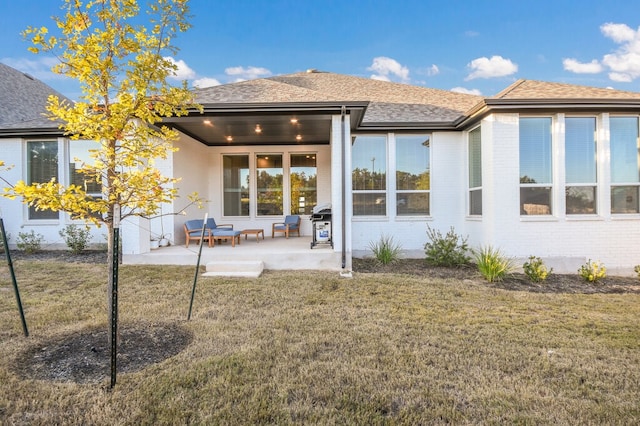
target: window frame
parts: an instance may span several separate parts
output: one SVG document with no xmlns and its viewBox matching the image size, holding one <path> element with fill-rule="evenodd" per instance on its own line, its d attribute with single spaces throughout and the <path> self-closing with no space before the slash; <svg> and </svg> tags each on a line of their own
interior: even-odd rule
<svg viewBox="0 0 640 426">
<path fill-rule="evenodd" d="M 388 202 L 389 196 L 389 163 L 390 140 L 393 136 L 392 132 L 382 134 L 353 134 L 354 139 L 351 148 L 351 170 L 350 170 L 352 189 L 352 216 L 355 218 L 368 218 L 375 219 L 388 218 L 389 214 Z M 363 138 L 382 138 L 384 141 L 384 163 L 385 167 L 384 171 L 385 175 L 383 189 L 355 189 L 356 186 L 353 179 L 354 165 L 354 161 L 353 149 L 358 137 Z M 384 213 L 380 214 L 356 214 L 356 208 L 355 197 L 364 195 L 377 197 L 374 203 L 384 205 Z M 372 166 L 371 176 L 375 173 L 375 162 Z M 364 170 L 369 170 L 365 168 Z"/>
<path fill-rule="evenodd" d="M 252 162 L 251 153 L 245 152 L 240 152 L 236 153 L 221 153 L 221 162 L 222 166 L 221 168 L 222 174 L 221 178 L 222 192 L 222 217 L 243 218 L 247 218 L 251 216 L 252 210 L 252 183 L 254 179 L 251 178 L 252 174 L 251 169 L 252 171 L 251 160 Z M 225 213 L 226 205 L 225 199 L 227 190 L 225 187 L 225 157 L 245 157 L 247 162 L 248 176 L 247 190 L 248 192 L 248 206 L 246 215 L 242 214 L 238 215 L 228 215 Z M 242 213 L 242 184 L 240 184 L 239 192 L 240 196 L 240 213 Z"/>
<path fill-rule="evenodd" d="M 636 115 L 610 115 L 609 120 L 610 149 L 609 158 L 610 175 L 609 188 L 610 186 L 609 208 L 612 216 L 617 217 L 628 217 L 631 215 L 640 215 L 640 170 L 637 172 L 638 174 L 636 181 L 626 181 L 614 182 L 613 175 L 614 165 L 613 161 L 614 157 L 613 150 L 613 145 L 611 142 L 611 124 L 613 120 L 618 118 L 621 119 L 635 119 L 636 123 L 636 167 L 640 168 L 640 116 Z M 635 211 L 621 212 L 623 211 L 614 211 L 614 190 L 619 188 L 625 188 L 630 189 L 635 192 Z"/>
<path fill-rule="evenodd" d="M 564 117 L 564 183 L 565 205 L 565 215 L 570 217 L 581 216 L 593 216 L 599 214 L 599 184 L 600 176 L 598 168 L 599 156 L 599 121 L 597 116 L 593 115 L 571 115 Z M 593 172 L 594 181 L 590 182 L 570 182 L 569 172 L 569 153 L 568 149 L 569 143 L 567 127 L 570 120 L 590 120 L 593 124 L 593 140 L 588 141 L 589 144 L 593 143 L 591 148 L 593 156 L 593 163 L 589 165 Z M 591 201 L 593 212 L 586 212 L 582 211 L 576 212 L 570 212 L 569 209 L 570 204 L 569 199 L 569 193 L 574 187 L 579 191 L 584 188 L 592 189 L 593 193 L 593 200 Z M 585 164 L 581 164 L 580 169 L 584 169 Z M 584 152 L 578 154 L 583 154 L 590 151 L 588 149 Z"/>
<path fill-rule="evenodd" d="M 285 173 L 288 182 L 289 202 L 289 210 L 284 209 L 286 214 L 308 215 L 312 213 L 313 207 L 317 205 L 318 191 L 318 165 L 317 152 L 289 151 L 287 157 L 288 163 L 288 167 Z M 307 200 L 307 195 L 305 195 L 304 200 L 298 200 L 298 204 L 296 205 L 293 195 L 294 187 L 292 183 L 293 168 L 298 166 L 293 166 L 292 156 L 306 156 L 308 159 L 311 155 L 314 163 L 316 186 L 312 189 L 304 192 L 307 194 L 313 191 L 315 200 Z M 305 209 L 301 213 L 300 209 Z"/>
<path fill-rule="evenodd" d="M 483 214 L 483 184 L 482 173 L 483 169 L 482 164 L 482 135 L 481 130 L 482 126 L 479 125 L 467 132 L 467 171 L 468 175 L 467 184 L 467 215 L 471 217 L 481 217 Z M 472 186 L 473 171 L 472 168 L 472 133 L 477 132 L 479 132 L 480 138 L 478 142 L 479 144 L 478 150 L 479 154 L 479 166 L 480 186 Z M 473 203 L 472 202 L 472 195 L 479 192 L 480 199 L 480 212 L 478 213 L 472 212 Z"/>
<path fill-rule="evenodd" d="M 48 143 L 55 144 L 56 150 L 56 169 L 55 179 L 60 183 L 60 176 L 65 177 L 65 173 L 63 168 L 64 160 L 64 149 L 59 138 L 32 138 L 23 140 L 24 166 L 23 174 L 25 182 L 29 185 L 33 183 L 47 183 L 45 182 L 36 182 L 32 180 L 31 173 L 32 168 L 31 164 L 30 147 L 30 143 Z M 24 204 L 24 219 L 26 223 L 39 224 L 57 224 L 61 222 L 60 211 L 54 212 L 47 210 L 51 217 L 38 218 L 36 217 L 31 217 L 32 212 L 37 213 L 34 207 Z M 56 217 L 52 217 L 55 213 Z"/>
<path fill-rule="evenodd" d="M 519 200 L 520 216 L 527 218 L 546 218 L 553 217 L 557 208 L 555 202 L 556 176 L 554 172 L 556 165 L 557 158 L 555 158 L 555 139 L 554 128 L 556 121 L 556 115 L 520 115 L 518 118 L 518 139 L 519 161 L 518 170 Z M 549 182 L 522 182 L 523 177 L 522 148 L 522 120 L 530 120 L 532 119 L 547 119 L 549 122 L 549 133 L 548 160 L 548 175 Z M 530 211 L 527 211 L 526 205 L 532 203 L 523 203 L 523 191 L 527 191 L 531 190 L 535 191 L 538 189 L 542 189 L 546 190 L 549 202 L 548 208 L 549 212 L 536 213 L 534 207 L 537 203 L 530 207 Z M 544 203 L 539 205 L 547 207 Z"/>
<path fill-rule="evenodd" d="M 255 181 L 254 185 L 255 191 L 255 202 L 253 211 L 256 218 L 268 218 L 281 217 L 285 215 L 288 208 L 288 190 L 286 187 L 286 181 L 285 176 L 288 177 L 288 168 L 284 161 L 286 157 L 285 152 L 262 152 L 258 151 L 253 153 L 254 164 L 255 166 L 253 172 Z M 263 157 L 274 156 L 280 156 L 281 184 L 279 190 L 281 202 L 280 205 L 280 212 L 271 214 L 260 214 L 260 206 L 259 199 L 260 193 L 258 173 L 259 169 L 278 169 L 276 168 L 262 168 L 258 166 L 259 159 L 262 155 Z"/>
<path fill-rule="evenodd" d="M 394 197 L 395 212 L 394 213 L 397 218 L 409 218 L 414 217 L 423 218 L 431 216 L 431 182 L 432 160 L 432 152 L 431 148 L 432 140 L 432 133 L 395 133 L 393 136 L 393 149 L 394 153 L 393 162 L 393 175 L 394 185 L 391 189 L 395 192 Z M 399 160 L 398 151 L 400 145 L 399 140 L 404 137 L 424 139 L 428 140 L 427 151 L 427 163 L 423 173 L 428 173 L 429 177 L 429 189 L 398 189 L 398 164 Z M 426 194 L 427 198 L 427 211 L 423 213 L 401 214 L 398 211 L 399 205 L 398 198 L 400 194 Z M 391 176 L 391 170 L 388 170 L 386 175 Z M 388 143 L 391 139 L 389 136 Z M 387 195 L 387 200 L 390 198 Z"/>
</svg>

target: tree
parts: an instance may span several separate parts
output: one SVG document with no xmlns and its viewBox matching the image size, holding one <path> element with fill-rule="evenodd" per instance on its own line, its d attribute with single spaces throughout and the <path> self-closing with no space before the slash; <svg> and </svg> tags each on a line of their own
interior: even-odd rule
<svg viewBox="0 0 640 426">
<path fill-rule="evenodd" d="M 54 54 L 60 62 L 52 68 L 53 72 L 77 80 L 83 93 L 75 103 L 49 96 L 47 110 L 52 120 L 61 120 L 61 127 L 69 138 L 93 140 L 97 145 L 91 151 L 92 164 L 82 163 L 77 172 L 82 174 L 87 182 L 96 183 L 101 186 L 101 198 L 90 196 L 83 185 L 71 184 L 65 186 L 54 179 L 48 182 L 28 184 L 22 181 L 6 191 L 9 197 L 22 197 L 23 202 L 38 209 L 68 212 L 72 217 L 106 226 L 108 233 L 108 265 L 114 258 L 113 230 L 115 217 L 124 218 L 135 215 L 147 217 L 156 214 L 161 204 L 173 200 L 177 195 L 175 187 L 177 179 L 163 175 L 155 166 L 156 159 L 166 159 L 174 149 L 172 143 L 179 136 L 176 131 L 160 124 L 163 117 L 186 115 L 191 108 L 202 109 L 194 101 L 185 81 L 177 88 L 167 83 L 167 78 L 175 74 L 177 68 L 172 58 L 163 56 L 168 53 L 175 54 L 178 50 L 170 43 L 177 34 L 188 29 L 188 0 L 152 0 L 145 10 L 148 16 L 143 16 L 137 0 L 63 0 L 64 17 L 53 17 L 57 28 L 57 35 L 51 35 L 46 27 L 29 27 L 22 35 L 32 43 L 28 50 L 37 53 L 45 52 Z M 113 287 L 113 271 L 109 267 L 109 295 Z"/>
</svg>

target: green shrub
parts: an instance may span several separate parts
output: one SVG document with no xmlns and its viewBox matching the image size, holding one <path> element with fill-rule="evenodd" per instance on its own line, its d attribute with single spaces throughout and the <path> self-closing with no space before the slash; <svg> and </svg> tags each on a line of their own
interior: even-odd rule
<svg viewBox="0 0 640 426">
<path fill-rule="evenodd" d="M 36 234 L 32 229 L 29 233 L 21 232 L 18 233 L 18 237 L 16 243 L 18 249 L 25 252 L 29 254 L 35 253 L 41 249 L 41 243 L 45 237 L 40 234 Z"/>
<path fill-rule="evenodd" d="M 531 281 L 536 282 L 541 282 L 546 280 L 548 276 L 552 273 L 553 269 L 554 268 L 548 269 L 541 258 L 534 256 L 530 256 L 528 261 L 523 264 L 523 269 L 525 274 Z"/>
<path fill-rule="evenodd" d="M 513 272 L 514 268 L 513 260 L 503 255 L 499 249 L 495 249 L 490 246 L 487 246 L 473 251 L 476 264 L 479 271 L 488 282 L 500 281 L 509 273 Z"/>
<path fill-rule="evenodd" d="M 634 272 L 636 272 L 638 278 L 640 279 L 640 265 L 636 265 L 634 268 Z"/>
<path fill-rule="evenodd" d="M 76 225 L 68 225 L 63 229 L 59 231 L 59 235 L 63 238 L 66 244 L 69 248 L 74 254 L 78 254 L 85 250 L 91 238 L 90 231 L 89 227 L 80 227 Z"/>
<path fill-rule="evenodd" d="M 587 263 L 581 266 L 578 270 L 578 274 L 585 280 L 589 282 L 596 283 L 601 279 L 606 277 L 606 269 L 604 265 L 599 261 L 592 262 L 589 258 Z"/>
<path fill-rule="evenodd" d="M 456 234 L 452 226 L 445 236 L 438 230 L 432 229 L 427 224 L 427 236 L 429 240 L 425 245 L 426 262 L 431 265 L 440 266 L 461 266 L 469 263 L 471 259 L 469 255 L 469 250 L 467 242 L 468 238 L 464 238 Z"/>
<path fill-rule="evenodd" d="M 393 241 L 393 237 L 388 237 L 383 235 L 378 242 L 370 242 L 369 246 L 378 262 L 385 265 L 395 262 L 400 258 L 401 250 L 401 245 L 397 244 Z"/>
</svg>

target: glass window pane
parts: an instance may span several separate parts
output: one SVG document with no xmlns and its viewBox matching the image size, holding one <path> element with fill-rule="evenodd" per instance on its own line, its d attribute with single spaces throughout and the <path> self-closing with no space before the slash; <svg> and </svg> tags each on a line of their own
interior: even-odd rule
<svg viewBox="0 0 640 426">
<path fill-rule="evenodd" d="M 386 215 L 386 193 L 379 193 L 370 192 L 366 193 L 353 193 L 353 212 L 354 216 L 365 215 L 375 215 L 382 216 Z"/>
<path fill-rule="evenodd" d="M 596 187 L 581 186 L 579 187 L 566 187 L 566 214 L 596 214 Z"/>
<path fill-rule="evenodd" d="M 611 211 L 615 214 L 619 214 L 640 213 L 639 195 L 640 191 L 640 186 L 620 186 L 620 187 L 611 187 Z"/>
<path fill-rule="evenodd" d="M 430 141 L 428 135 L 417 135 L 413 136 L 396 136 L 396 186 L 397 190 L 430 190 L 429 150 Z"/>
<path fill-rule="evenodd" d="M 398 216 L 415 216 L 420 215 L 424 216 L 429 214 L 429 192 L 422 192 L 420 193 L 396 193 L 396 211 Z"/>
<path fill-rule="evenodd" d="M 27 144 L 27 164 L 28 184 L 41 183 L 49 182 L 53 178 L 58 179 L 58 145 L 57 141 L 29 141 Z M 29 219 L 33 220 L 52 219 L 59 219 L 58 212 L 47 210 L 38 210 L 34 207 L 29 207 Z"/>
<path fill-rule="evenodd" d="M 551 118 L 547 117 L 540 118 L 520 118 L 519 123 L 520 183 L 552 183 L 552 157 Z"/>
<path fill-rule="evenodd" d="M 249 157 L 246 155 L 225 155 L 223 158 L 223 214 L 226 216 L 249 216 Z"/>
<path fill-rule="evenodd" d="M 579 118 L 566 118 L 565 123 L 565 156 L 566 178 L 566 183 L 596 183 L 596 139 L 595 135 L 596 127 L 596 120 L 592 117 L 581 117 Z"/>
<path fill-rule="evenodd" d="M 282 155 L 276 154 L 269 154 L 267 155 L 257 155 L 256 159 L 257 189 L 257 215 L 283 215 L 283 178 Z"/>
<path fill-rule="evenodd" d="M 469 188 L 482 187 L 482 170 L 481 163 L 482 165 L 481 152 L 481 128 L 479 127 L 469 133 Z"/>
<path fill-rule="evenodd" d="M 520 207 L 522 215 L 548 215 L 552 214 L 551 201 L 551 195 L 552 191 L 551 187 L 520 187 Z"/>
<path fill-rule="evenodd" d="M 356 136 L 352 148 L 352 182 L 353 190 L 386 190 L 386 136 Z"/>
<path fill-rule="evenodd" d="M 610 122 L 611 178 L 612 182 L 617 183 L 627 183 L 640 182 L 640 146 L 638 130 L 638 117 L 611 117 Z"/>
<path fill-rule="evenodd" d="M 470 191 L 469 196 L 469 215 L 482 215 L 482 189 L 477 189 L 479 190 L 474 190 Z"/>
<path fill-rule="evenodd" d="M 99 149 L 99 145 L 95 141 L 81 140 L 71 140 L 69 143 L 69 159 L 70 157 L 69 169 L 70 183 L 84 188 L 87 193 L 92 194 L 100 194 L 102 190 L 102 186 L 101 182 L 98 182 L 92 177 L 79 171 L 84 165 L 92 165 L 95 161 L 90 157 L 91 150 L 95 150 Z"/>
<path fill-rule="evenodd" d="M 291 214 L 310 214 L 313 208 L 317 203 L 317 179 L 316 154 L 291 154 L 290 178 L 291 198 Z"/>
</svg>

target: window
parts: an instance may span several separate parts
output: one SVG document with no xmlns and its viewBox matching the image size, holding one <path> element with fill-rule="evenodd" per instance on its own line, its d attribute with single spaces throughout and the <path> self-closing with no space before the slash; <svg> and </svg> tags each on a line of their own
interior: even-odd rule
<svg viewBox="0 0 640 426">
<path fill-rule="evenodd" d="M 430 211 L 430 161 L 429 157 L 430 139 L 428 135 L 405 135 L 396 137 L 396 215 L 401 216 L 429 215 Z"/>
<path fill-rule="evenodd" d="M 639 202 L 640 196 L 640 146 L 638 126 L 638 117 L 610 117 L 610 130 L 611 186 L 611 212 L 617 214 L 640 213 L 640 208 Z"/>
<path fill-rule="evenodd" d="M 86 164 L 92 165 L 94 161 L 90 154 L 92 150 L 98 149 L 98 145 L 95 141 L 79 140 L 69 141 L 69 183 L 82 187 L 89 195 L 96 197 L 101 197 L 102 185 L 91 177 L 78 171 Z"/>
<path fill-rule="evenodd" d="M 552 215 L 552 138 L 551 127 L 552 121 L 550 117 L 531 117 L 529 118 L 520 118 L 519 123 L 520 188 L 520 214 L 525 215 Z"/>
<path fill-rule="evenodd" d="M 223 155 L 223 214 L 226 216 L 249 216 L 249 159 L 248 155 Z"/>
<path fill-rule="evenodd" d="M 290 154 L 290 182 L 291 194 L 290 198 L 291 202 L 291 214 L 310 214 L 313 208 L 317 203 L 317 179 L 316 154 Z"/>
<path fill-rule="evenodd" d="M 356 136 L 352 146 L 352 179 L 353 201 L 353 216 L 386 216 L 386 136 Z"/>
<path fill-rule="evenodd" d="M 27 141 L 27 184 L 42 183 L 49 182 L 52 178 L 58 179 L 58 141 Z M 49 220 L 53 219 L 57 220 L 60 213 L 49 210 L 38 210 L 34 207 L 30 205 L 28 213 L 29 220 Z"/>
<path fill-rule="evenodd" d="M 283 175 L 282 154 L 269 154 L 267 155 L 256 155 L 256 162 L 257 201 L 257 214 L 260 216 L 273 215 L 283 215 Z"/>
<path fill-rule="evenodd" d="M 481 144 L 481 128 L 479 127 L 469 132 L 468 147 L 469 177 L 469 215 L 482 215 L 482 167 Z"/>
<path fill-rule="evenodd" d="M 596 119 L 592 117 L 568 117 L 565 121 L 565 140 L 566 214 L 596 214 L 596 186 L 597 182 L 596 169 Z"/>
</svg>

